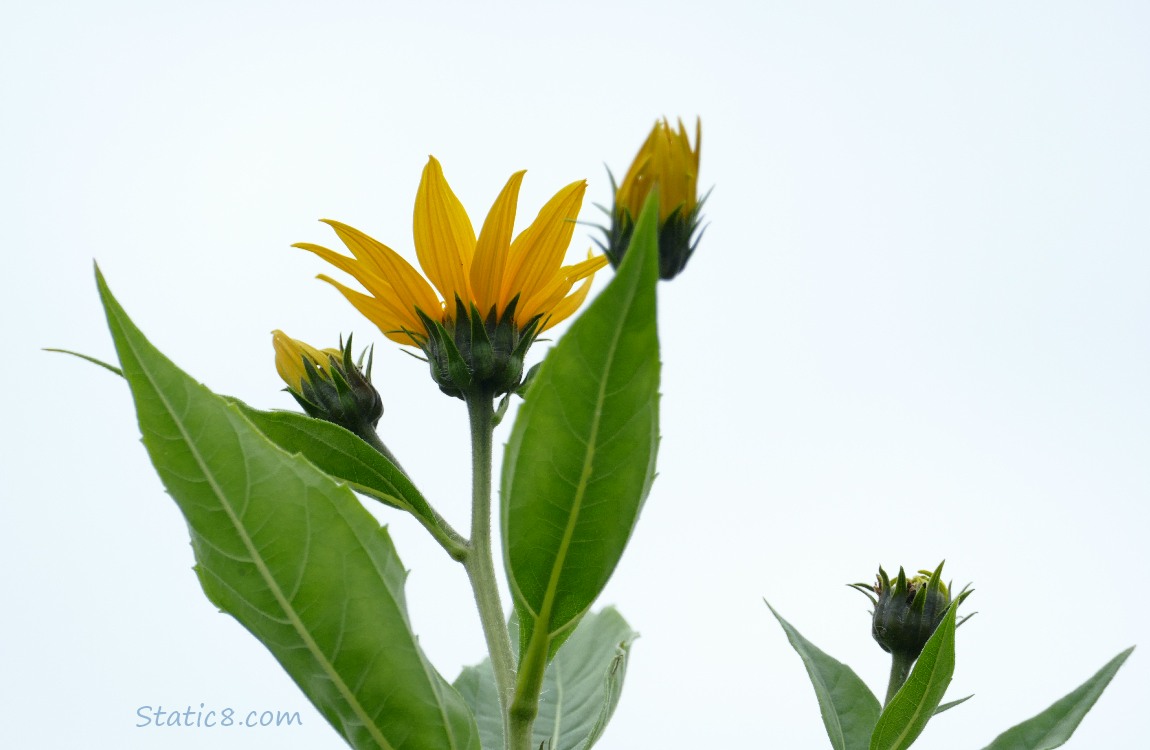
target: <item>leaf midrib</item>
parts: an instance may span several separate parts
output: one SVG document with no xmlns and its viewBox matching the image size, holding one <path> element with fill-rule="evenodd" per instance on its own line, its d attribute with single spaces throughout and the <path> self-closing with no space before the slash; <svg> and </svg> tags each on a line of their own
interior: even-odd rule
<svg viewBox="0 0 1150 750">
<path fill-rule="evenodd" d="M 550 619 L 551 612 L 558 589 L 558 584 L 579 517 L 582 503 L 594 464 L 595 448 L 597 441 L 609 375 L 618 350 L 624 326 L 621 322 L 616 326 L 606 352 L 606 360 L 603 367 L 604 376 L 600 381 L 584 456 L 583 467 L 576 491 L 569 519 L 554 562 L 546 591 L 537 620 Z M 624 308 L 629 310 L 638 290 L 639 284 L 633 283 L 624 297 L 625 303 Z M 550 630 L 552 623 L 547 622 L 547 637 L 551 639 L 562 627 Z"/>
<path fill-rule="evenodd" d="M 894 743 L 887 746 L 891 748 L 900 748 L 904 747 L 901 743 L 906 739 L 912 727 L 923 712 L 922 709 L 926 702 L 921 699 L 916 702 L 915 708 L 908 722 L 904 723 L 903 730 L 896 735 Z M 937 652 L 928 677 L 928 685 L 932 683 L 934 676 L 938 671 L 940 660 Z M 946 643 L 952 637 L 953 629 L 946 632 L 944 642 L 940 644 L 940 650 L 945 647 Z M 924 693 L 923 698 L 927 695 Z"/>
<path fill-rule="evenodd" d="M 223 508 L 265 583 L 284 612 L 293 628 L 304 642 L 307 648 L 377 743 L 387 750 L 395 750 L 383 735 L 335 668 L 322 652 L 301 621 L 267 567 L 250 537 L 210 471 L 168 399 L 146 366 L 139 352 L 126 335 L 123 340 L 135 357 L 138 366 L 179 431 L 182 438 L 204 475 L 206 480 Z M 233 414 L 244 419 L 233 404 L 227 404 Z"/>
</svg>

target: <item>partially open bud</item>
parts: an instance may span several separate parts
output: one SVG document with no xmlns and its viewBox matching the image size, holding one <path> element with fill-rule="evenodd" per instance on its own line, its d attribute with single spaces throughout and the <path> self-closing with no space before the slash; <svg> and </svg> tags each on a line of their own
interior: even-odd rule
<svg viewBox="0 0 1150 750">
<path fill-rule="evenodd" d="M 905 682 L 913 664 L 921 654 L 926 644 L 944 618 L 952 602 L 950 588 L 942 583 L 941 574 L 945 560 L 934 571 L 920 570 L 918 575 L 908 579 L 902 567 L 893 583 L 881 565 L 874 586 L 858 583 L 849 585 L 867 595 L 874 605 L 872 616 L 872 635 L 881 648 L 892 655 L 892 669 L 886 700 L 887 704 Z M 971 591 L 964 589 L 956 598 L 960 604 Z"/>
<path fill-rule="evenodd" d="M 851 586 L 868 595 L 874 605 L 872 624 L 872 635 L 884 651 L 912 660 L 917 659 L 929 639 L 942 620 L 952 600 L 948 586 L 940 578 L 945 561 L 934 571 L 920 570 L 918 575 L 908 579 L 902 567 L 893 583 L 881 565 L 874 585 L 856 584 Z"/>
<path fill-rule="evenodd" d="M 657 122 L 619 185 L 615 188 L 614 205 L 610 213 L 610 227 L 603 227 L 607 241 L 598 243 L 614 267 L 618 267 L 629 245 L 635 222 L 649 194 L 657 190 L 659 202 L 659 218 L 658 227 L 660 278 L 669 280 L 682 271 L 696 248 L 701 235 L 696 235 L 701 219 L 700 211 L 705 198 L 698 198 L 698 176 L 701 141 L 701 125 L 697 120 L 694 148 L 681 120 L 677 131 L 664 119 Z"/>
<path fill-rule="evenodd" d="M 338 424 L 371 443 L 375 438 L 374 429 L 383 413 L 382 400 L 370 380 L 371 360 L 363 368 L 363 355 L 358 362 L 352 360 L 350 335 L 345 346 L 341 341 L 341 349 L 318 349 L 276 330 L 273 334 L 273 346 L 276 352 L 276 367 L 280 377 L 289 385 L 287 389 L 309 416 Z"/>
</svg>

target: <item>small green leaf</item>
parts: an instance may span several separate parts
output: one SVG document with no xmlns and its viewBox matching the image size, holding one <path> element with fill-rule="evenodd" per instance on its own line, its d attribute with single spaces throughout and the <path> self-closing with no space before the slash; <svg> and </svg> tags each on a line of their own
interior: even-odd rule
<svg viewBox="0 0 1150 750">
<path fill-rule="evenodd" d="M 542 678 L 544 666 L 602 590 L 619 561 L 653 480 L 658 436 L 659 349 L 656 322 L 657 245 L 656 241 L 657 205 L 652 201 L 641 217 L 629 252 L 614 279 L 580 316 L 544 360 L 519 411 L 505 453 L 502 477 L 502 528 L 506 569 L 521 629 L 520 686 L 530 693 Z M 516 698 L 534 704 L 534 699 L 520 691 Z"/>
<path fill-rule="evenodd" d="M 766 602 L 785 632 L 790 643 L 802 659 L 814 688 L 826 730 L 833 750 L 867 750 L 871 736 L 881 711 L 881 705 L 872 692 L 850 667 L 834 659 L 807 640 Z"/>
<path fill-rule="evenodd" d="M 87 361 L 103 368 L 119 376 L 123 376 L 121 369 L 113 365 L 91 356 L 69 350 L 54 348 L 44 348 L 43 351 L 67 354 Z"/>
<path fill-rule="evenodd" d="M 454 546 L 456 554 L 461 554 L 463 541 L 454 537 L 409 478 L 385 457 L 353 433 L 335 424 L 297 413 L 282 411 L 259 411 L 236 400 L 240 411 L 271 441 L 287 452 L 301 454 L 322 471 L 336 479 L 346 482 L 355 490 L 371 496 L 388 505 L 411 513 L 450 549 Z"/>
<path fill-rule="evenodd" d="M 967 701 L 974 696 L 972 694 L 959 699 L 942 704 L 934 711 L 934 715 L 936 716 Z"/>
<path fill-rule="evenodd" d="M 1068 740 L 1134 649 L 1131 647 L 1116 656 L 1083 684 L 1039 714 L 1002 733 L 985 750 L 1050 750 L 1061 746 Z"/>
<path fill-rule="evenodd" d="M 277 448 L 233 405 L 193 380 L 157 351 L 127 317 L 97 271 L 97 281 L 124 375 L 132 391 L 144 443 L 158 474 L 188 522 L 199 580 L 209 600 L 260 639 L 316 707 L 353 748 L 371 750 L 478 749 L 480 744 L 474 721 L 464 701 L 428 662 L 410 628 L 403 589 L 406 573 L 387 534 L 350 491 L 300 457 Z"/>
<path fill-rule="evenodd" d="M 959 597 L 949 607 L 942 621 L 928 640 L 905 683 L 888 703 L 879 718 L 871 739 L 870 750 L 905 750 L 915 741 L 939 706 L 952 678 L 955 665 L 955 634 L 957 607 L 964 597 Z"/>
<path fill-rule="evenodd" d="M 533 729 L 533 748 L 545 743 L 552 750 L 587 750 L 600 738 L 619 700 L 631 644 L 637 635 L 614 608 L 608 608 L 583 618 L 572 636 L 560 649 L 546 670 L 539 706 L 539 714 Z M 489 660 L 484 660 L 480 665 L 465 668 L 454 684 L 476 715 L 484 750 L 504 750 L 503 729 L 494 679 Z"/>
</svg>

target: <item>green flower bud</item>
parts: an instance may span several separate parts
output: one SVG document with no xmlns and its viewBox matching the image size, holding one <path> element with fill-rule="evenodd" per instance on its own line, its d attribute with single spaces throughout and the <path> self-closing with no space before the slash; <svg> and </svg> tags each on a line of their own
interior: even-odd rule
<svg viewBox="0 0 1150 750">
<path fill-rule="evenodd" d="M 881 565 L 875 585 L 850 584 L 870 597 L 874 606 L 872 621 L 872 636 L 884 651 L 912 661 L 920 655 L 926 643 L 939 625 L 952 601 L 949 588 L 940 578 L 945 561 L 934 571 L 920 570 L 918 575 L 908 579 L 902 567 L 893 583 Z"/>
<path fill-rule="evenodd" d="M 886 700 L 887 704 L 905 682 L 915 661 L 921 654 L 926 644 L 944 618 L 952 602 L 950 587 L 942 583 L 941 575 L 945 560 L 934 571 L 920 570 L 918 575 L 908 579 L 902 567 L 893 583 L 881 565 L 874 586 L 860 583 L 848 584 L 867 595 L 874 605 L 872 616 L 872 635 L 881 648 L 892 655 L 892 667 Z M 972 592 L 968 588 L 958 594 L 956 606 Z"/>
</svg>

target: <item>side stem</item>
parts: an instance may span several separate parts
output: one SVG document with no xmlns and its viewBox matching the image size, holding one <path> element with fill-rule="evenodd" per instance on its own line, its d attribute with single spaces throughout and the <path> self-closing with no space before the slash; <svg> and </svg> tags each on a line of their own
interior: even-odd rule
<svg viewBox="0 0 1150 750">
<path fill-rule="evenodd" d="M 506 736 L 508 736 L 508 710 L 514 689 L 515 673 L 515 662 L 504 613 L 499 593 L 493 560 L 491 538 L 491 490 L 493 423 L 492 396 L 480 394 L 469 396 L 467 402 L 471 431 L 473 462 L 473 493 L 470 549 L 463 562 L 473 590 L 494 673 Z"/>
<path fill-rule="evenodd" d="M 426 518 L 422 514 L 412 513 L 416 520 L 428 530 L 434 538 L 448 553 L 455 560 L 462 561 L 468 553 L 468 542 L 433 508 L 429 507 L 432 518 Z M 391 451 L 385 445 L 374 428 L 369 425 L 363 425 L 361 429 L 356 431 L 357 435 L 394 465 L 405 476 L 410 477 Z"/>
</svg>

